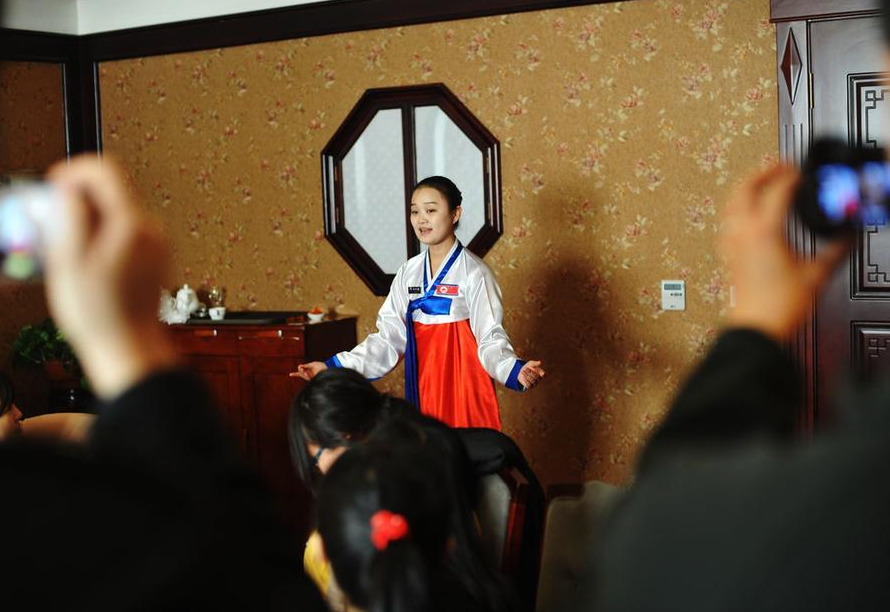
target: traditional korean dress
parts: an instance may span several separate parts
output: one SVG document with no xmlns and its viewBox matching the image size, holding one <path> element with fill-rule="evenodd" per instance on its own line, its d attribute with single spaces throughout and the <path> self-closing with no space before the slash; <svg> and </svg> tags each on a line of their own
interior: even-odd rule
<svg viewBox="0 0 890 612">
<path fill-rule="evenodd" d="M 371 379 L 378 379 L 393 369 L 404 355 L 406 397 L 424 413 L 455 427 L 486 427 L 500 430 L 500 420 L 493 379 L 514 390 L 524 390 L 517 377 L 525 361 L 518 359 L 502 325 L 503 311 L 500 290 L 492 272 L 482 260 L 456 241 L 439 270 L 431 271 L 428 253 L 423 253 L 408 260 L 397 272 L 388 296 L 378 314 L 377 330 L 352 350 L 339 353 L 325 362 L 330 367 L 348 367 Z"/>
</svg>

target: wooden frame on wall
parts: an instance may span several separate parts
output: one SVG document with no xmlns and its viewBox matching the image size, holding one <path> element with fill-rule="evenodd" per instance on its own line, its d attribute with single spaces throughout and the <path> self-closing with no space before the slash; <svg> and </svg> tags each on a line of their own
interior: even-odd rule
<svg viewBox="0 0 890 612">
<path fill-rule="evenodd" d="M 411 191 L 418 180 L 414 147 L 413 109 L 420 106 L 438 106 L 479 150 L 482 155 L 484 191 L 483 225 L 466 246 L 480 257 L 484 256 L 502 234 L 502 221 L 499 141 L 444 84 L 431 84 L 374 89 L 366 91 L 322 151 L 322 164 L 323 198 L 325 213 L 325 236 L 355 272 L 377 296 L 386 296 L 395 275 L 384 272 L 346 227 L 344 206 L 342 160 L 378 112 L 385 109 L 399 109 L 402 115 L 406 233 L 406 253 L 409 258 L 420 253 L 420 247 L 409 220 Z"/>
<path fill-rule="evenodd" d="M 79 37 L 71 35 L 51 34 L 4 29 L 0 29 L 0 60 L 57 63 L 61 66 L 62 75 L 65 113 L 66 145 L 68 156 L 87 150 L 96 150 L 98 143 L 98 136 L 95 129 L 98 124 L 98 113 L 96 89 L 97 81 L 89 66 L 82 56 Z M 88 66 L 89 74 L 84 74 L 84 66 Z"/>
</svg>

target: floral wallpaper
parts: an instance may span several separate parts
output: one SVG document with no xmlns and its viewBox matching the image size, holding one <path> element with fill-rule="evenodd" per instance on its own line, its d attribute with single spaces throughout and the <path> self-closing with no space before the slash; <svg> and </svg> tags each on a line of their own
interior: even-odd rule
<svg viewBox="0 0 890 612">
<path fill-rule="evenodd" d="M 29 178 L 38 178 L 52 162 L 65 157 L 67 149 L 66 142 L 64 96 L 60 64 L 11 61 L 0 61 L 0 176 L 13 175 Z M 47 316 L 47 311 L 42 284 L 13 282 L 0 277 L 0 370 L 11 375 L 16 386 L 20 404 L 27 414 L 46 411 L 45 382 L 37 372 L 11 367 L 12 343 L 22 325 L 38 322 Z"/>
<path fill-rule="evenodd" d="M 713 337 L 728 304 L 728 286 L 713 244 L 720 207 L 733 182 L 750 167 L 777 159 L 775 45 L 768 0 L 640 0 L 343 34 L 106 63 L 100 66 L 103 148 L 124 160 L 147 208 L 162 218 L 175 244 L 177 281 L 196 285 L 222 284 L 228 288 L 230 309 L 304 309 L 316 305 L 359 313 L 359 338 L 372 331 L 380 303 L 323 238 L 320 152 L 366 88 L 443 81 L 501 141 L 505 235 L 485 258 L 499 278 L 506 306 L 505 324 L 521 356 L 542 359 L 550 375 L 542 385 L 525 395 L 499 390 L 505 430 L 515 437 L 546 484 L 598 478 L 617 483 L 629 480 L 638 451 L 663 414 L 674 391 Z M 686 312 L 660 312 L 659 279 L 685 279 L 688 293 Z M 401 392 L 401 369 L 380 382 L 382 389 Z"/>
<path fill-rule="evenodd" d="M 41 173 L 53 162 L 65 156 L 67 150 L 66 145 L 65 114 L 62 70 L 60 64 L 13 61 L 0 61 L 0 175 L 15 172 Z"/>
</svg>

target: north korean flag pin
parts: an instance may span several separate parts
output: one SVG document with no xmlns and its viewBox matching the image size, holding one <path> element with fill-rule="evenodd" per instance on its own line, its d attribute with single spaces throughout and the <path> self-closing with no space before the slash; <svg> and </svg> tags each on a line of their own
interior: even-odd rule
<svg viewBox="0 0 890 612">
<path fill-rule="evenodd" d="M 455 296 L 459 296 L 459 287 L 456 285 L 445 285 L 443 284 L 438 286 L 437 291 L 439 295 Z"/>
</svg>

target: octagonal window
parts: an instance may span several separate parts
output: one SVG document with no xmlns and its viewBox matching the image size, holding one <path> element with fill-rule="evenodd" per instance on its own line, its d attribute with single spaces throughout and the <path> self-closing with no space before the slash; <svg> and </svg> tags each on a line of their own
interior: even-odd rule
<svg viewBox="0 0 890 612">
<path fill-rule="evenodd" d="M 502 225 L 499 149 L 498 141 L 443 84 L 370 90 L 363 95 L 322 153 L 326 237 L 376 295 L 386 295 L 398 266 L 421 250 L 409 221 L 411 189 L 421 179 L 434 174 L 450 177 L 463 193 L 463 213 L 456 233 L 459 241 L 482 257 L 501 235 Z"/>
</svg>

